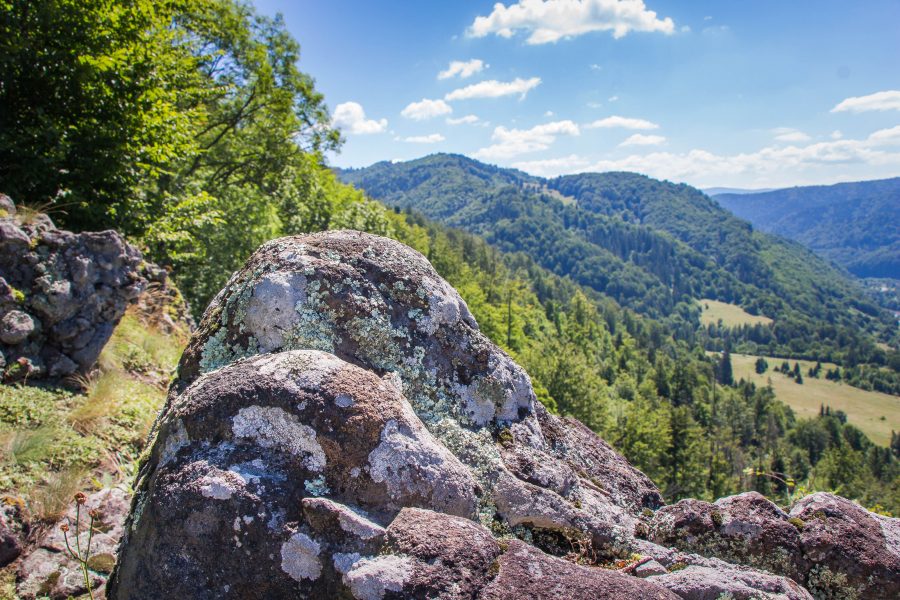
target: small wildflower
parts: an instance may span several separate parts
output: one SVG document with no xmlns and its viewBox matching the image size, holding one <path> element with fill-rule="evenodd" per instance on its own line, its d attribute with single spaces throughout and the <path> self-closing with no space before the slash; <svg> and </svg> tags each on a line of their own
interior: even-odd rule
<svg viewBox="0 0 900 600">
<path fill-rule="evenodd" d="M 78 492 L 74 495 L 74 499 L 77 504 L 81 505 L 85 504 L 86 500 L 86 495 L 82 492 Z"/>
<path fill-rule="evenodd" d="M 99 513 L 97 509 L 91 509 L 89 512 L 89 516 L 93 519 L 98 519 L 99 517 Z"/>
<path fill-rule="evenodd" d="M 65 533 L 67 533 L 68 532 L 70 528 L 68 524 L 64 523 L 60 526 L 60 529 Z"/>
</svg>

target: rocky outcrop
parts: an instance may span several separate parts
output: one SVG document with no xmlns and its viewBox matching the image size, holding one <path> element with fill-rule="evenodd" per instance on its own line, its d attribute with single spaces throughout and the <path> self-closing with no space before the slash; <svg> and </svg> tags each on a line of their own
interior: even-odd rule
<svg viewBox="0 0 900 600">
<path fill-rule="evenodd" d="M 663 598 L 764 597 L 802 599 L 811 597 L 800 584 L 747 558 L 757 551 L 733 552 L 724 560 L 704 556 L 705 548 L 686 548 L 654 513 L 663 503 L 653 483 L 583 425 L 551 415 L 536 401 L 527 374 L 481 333 L 463 301 L 421 255 L 394 241 L 357 232 L 339 231 L 276 240 L 261 247 L 210 304 L 180 363 L 179 373 L 156 425 L 148 457 L 141 467 L 116 569 L 109 580 L 109 597 L 116 600 L 168 597 L 201 598 Z M 761 505 L 753 509 L 762 523 L 781 517 Z M 759 544 L 778 543 L 782 540 L 774 534 Z M 657 543 L 639 538 L 650 530 Z M 822 554 L 837 556 L 823 541 Z"/>
<path fill-rule="evenodd" d="M 900 596 L 900 521 L 871 513 L 843 498 L 828 493 L 817 493 L 799 500 L 787 514 L 757 492 L 749 492 L 710 503 L 696 500 L 684 500 L 661 509 L 655 514 L 650 527 L 651 538 L 659 544 L 710 557 L 718 557 L 733 563 L 752 566 L 789 577 L 821 598 L 894 598 Z"/>
<path fill-rule="evenodd" d="M 57 229 L 46 215 L 17 219 L 15 206 L 8 197 L 0 195 L 0 336 L 0 366 L 5 381 L 44 378 L 58 379 L 77 373 L 84 373 L 91 368 L 129 303 L 135 301 L 148 283 L 142 269 L 142 254 L 114 231 L 77 234 Z"/>
</svg>

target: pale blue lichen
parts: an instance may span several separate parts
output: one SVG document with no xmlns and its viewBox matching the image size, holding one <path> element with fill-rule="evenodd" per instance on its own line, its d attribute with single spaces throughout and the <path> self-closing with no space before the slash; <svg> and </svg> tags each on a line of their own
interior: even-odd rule
<svg viewBox="0 0 900 600">
<path fill-rule="evenodd" d="M 307 480 L 304 481 L 304 487 L 307 493 L 316 497 L 325 496 L 330 494 L 330 489 L 327 484 L 324 474 L 322 474 L 313 479 Z"/>
</svg>

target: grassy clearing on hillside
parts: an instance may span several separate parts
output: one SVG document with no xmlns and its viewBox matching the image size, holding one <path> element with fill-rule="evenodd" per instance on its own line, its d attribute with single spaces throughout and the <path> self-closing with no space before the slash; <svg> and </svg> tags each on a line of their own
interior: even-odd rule
<svg viewBox="0 0 900 600">
<path fill-rule="evenodd" d="M 891 430 L 900 431 L 900 397 L 872 391 L 867 391 L 839 382 L 825 380 L 824 375 L 827 370 L 837 368 L 834 364 L 824 363 L 819 378 L 814 378 L 807 375 L 810 368 L 815 366 L 815 362 L 788 360 L 791 367 L 798 361 L 801 366 L 804 384 L 798 384 L 791 378 L 773 370 L 775 366 L 780 366 L 784 359 L 764 357 L 770 366 L 764 374 L 756 374 L 755 369 L 756 356 L 731 354 L 734 377 L 738 380 L 742 378 L 764 387 L 770 379 L 777 398 L 791 406 L 799 417 L 816 417 L 822 405 L 830 406 L 834 410 L 843 410 L 848 416 L 848 422 L 863 431 L 874 443 L 885 446 L 889 445 Z"/>
<path fill-rule="evenodd" d="M 47 522 L 54 521 L 64 513 L 74 492 L 113 485 L 130 485 L 149 430 L 165 398 L 166 388 L 187 338 L 187 331 L 164 335 L 135 309 L 129 309 L 101 354 L 97 370 L 89 377 L 78 380 L 83 390 L 80 394 L 61 388 L 0 385 L 0 497 L 2 501 L 22 504 L 32 519 Z"/>
<path fill-rule="evenodd" d="M 701 308 L 701 322 L 703 326 L 713 324 L 717 324 L 720 319 L 725 326 L 732 327 L 736 327 L 744 325 L 754 325 L 759 324 L 766 325 L 774 322 L 771 318 L 763 316 L 751 315 L 739 306 L 719 301 L 708 299 L 702 299 L 698 301 Z"/>
</svg>

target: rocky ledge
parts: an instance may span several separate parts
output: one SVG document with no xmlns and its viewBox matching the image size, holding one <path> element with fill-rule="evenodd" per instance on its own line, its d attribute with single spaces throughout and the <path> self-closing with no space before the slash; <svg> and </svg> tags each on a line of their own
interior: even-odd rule
<svg viewBox="0 0 900 600">
<path fill-rule="evenodd" d="M 137 302 L 170 304 L 176 312 L 172 327 L 177 320 L 190 321 L 186 305 L 174 287 L 168 284 L 166 271 L 143 260 L 139 250 L 114 231 L 75 233 L 56 228 L 50 218 L 42 214 L 22 216 L 8 197 L 0 194 L 0 380 L 7 383 L 42 379 L 57 380 L 90 371 L 117 324 L 130 304 Z M 156 290 L 155 294 L 143 294 L 150 289 Z"/>
<path fill-rule="evenodd" d="M 349 230 L 280 239 L 261 247 L 210 304 L 184 355 L 135 486 L 135 494 L 107 594 L 114 600 L 161 598 L 632 598 L 896 598 L 900 525 L 831 495 L 817 494 L 799 502 L 790 516 L 763 498 L 749 493 L 711 505 L 688 500 L 666 507 L 654 483 L 579 422 L 550 415 L 536 400 L 527 374 L 479 331 L 464 302 L 420 254 L 394 241 Z"/>
</svg>

